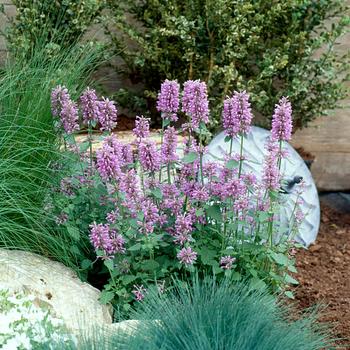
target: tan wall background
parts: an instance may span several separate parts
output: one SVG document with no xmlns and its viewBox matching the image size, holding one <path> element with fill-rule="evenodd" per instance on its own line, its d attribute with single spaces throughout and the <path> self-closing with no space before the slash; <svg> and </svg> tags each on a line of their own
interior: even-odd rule
<svg viewBox="0 0 350 350">
<path fill-rule="evenodd" d="M 319 118 L 307 128 L 296 133 L 292 142 L 295 147 L 303 147 L 305 151 L 310 152 L 315 158 L 311 170 L 317 185 L 320 190 L 350 190 L 350 97 L 342 103 L 344 107 L 330 112 L 330 116 Z M 115 89 L 128 83 L 119 79 L 114 73 L 109 70 L 103 70 L 98 74 L 103 78 L 105 87 L 107 91 L 115 91 Z M 350 46 L 350 33 L 341 38 L 337 46 L 337 50 L 341 53 L 349 52 Z M 4 5 L 7 16 L 12 17 L 15 15 L 15 7 L 10 0 L 0 0 L 0 4 Z M 4 38 L 0 35 L 0 65 L 3 64 L 6 57 L 6 44 Z M 87 34 L 88 37 L 97 37 L 103 39 L 103 30 L 95 25 Z M 7 19 L 0 13 L 0 30 L 6 29 Z M 350 0 L 345 1 L 350 4 Z"/>
</svg>

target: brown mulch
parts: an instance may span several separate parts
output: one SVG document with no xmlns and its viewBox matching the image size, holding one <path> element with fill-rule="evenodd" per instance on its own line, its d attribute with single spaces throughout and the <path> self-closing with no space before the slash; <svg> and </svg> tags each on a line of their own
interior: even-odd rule
<svg viewBox="0 0 350 350">
<path fill-rule="evenodd" d="M 319 321 L 329 323 L 334 326 L 334 336 L 337 338 L 346 338 L 339 343 L 346 344 L 350 344 L 350 214 L 342 214 L 322 204 L 321 228 L 316 243 L 310 246 L 308 250 L 303 250 L 298 252 L 296 258 L 296 263 L 298 271 L 297 278 L 301 284 L 294 290 L 299 308 L 307 308 L 319 304 L 325 305 L 326 309 L 322 312 Z"/>
</svg>

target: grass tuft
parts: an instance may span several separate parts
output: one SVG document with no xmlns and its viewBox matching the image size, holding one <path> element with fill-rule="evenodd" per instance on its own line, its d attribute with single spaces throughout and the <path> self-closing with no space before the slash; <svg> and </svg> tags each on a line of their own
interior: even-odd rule
<svg viewBox="0 0 350 350">
<path fill-rule="evenodd" d="M 53 56 L 49 57 L 44 47 L 38 46 L 30 59 L 18 57 L 11 57 L 4 68 L 0 72 L 0 227 L 0 247 L 12 249 L 20 249 L 35 252 L 61 261 L 70 266 L 74 266 L 75 260 L 74 255 L 70 250 L 71 238 L 62 232 L 56 231 L 54 219 L 50 214 L 45 202 L 48 194 L 56 180 L 54 165 L 61 155 L 59 151 L 59 140 L 54 129 L 54 124 L 51 113 L 50 100 L 51 89 L 58 84 L 64 84 L 75 94 L 80 93 L 87 84 L 90 74 L 100 62 L 102 55 L 102 50 L 87 46 L 83 47 L 73 46 Z"/>
</svg>

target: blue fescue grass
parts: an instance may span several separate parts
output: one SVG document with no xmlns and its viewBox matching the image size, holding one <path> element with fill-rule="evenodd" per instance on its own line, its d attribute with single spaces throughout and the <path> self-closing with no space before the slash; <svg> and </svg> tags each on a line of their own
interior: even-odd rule
<svg viewBox="0 0 350 350">
<path fill-rule="evenodd" d="M 175 286 L 170 293 L 161 295 L 155 290 L 150 290 L 145 299 L 131 314 L 131 318 L 142 321 L 131 335 L 127 333 L 112 334 L 96 332 L 80 342 L 79 349 L 84 350 L 90 349 L 151 350 L 287 350 L 310 350 L 335 349 L 327 327 L 317 323 L 317 312 L 311 312 L 300 318 L 291 320 L 292 309 L 264 291 L 252 291 L 244 284 L 233 285 L 228 282 L 217 283 L 213 278 L 202 281 L 196 280 L 190 285 L 183 282 L 175 282 Z"/>
<path fill-rule="evenodd" d="M 56 231 L 54 220 L 45 206 L 45 200 L 55 181 L 54 163 L 61 155 L 59 151 L 59 140 L 55 131 L 51 113 L 50 100 L 51 89 L 58 84 L 64 84 L 74 92 L 80 93 L 87 83 L 90 73 L 95 69 L 102 57 L 100 49 L 87 46 L 83 48 L 75 46 L 49 57 L 45 48 L 38 46 L 31 58 L 11 57 L 6 65 L 0 72 L 0 247 L 15 249 L 21 249 L 38 253 L 60 260 L 71 266 L 75 263 L 75 256 L 70 250 L 71 238 L 63 232 Z"/>
</svg>

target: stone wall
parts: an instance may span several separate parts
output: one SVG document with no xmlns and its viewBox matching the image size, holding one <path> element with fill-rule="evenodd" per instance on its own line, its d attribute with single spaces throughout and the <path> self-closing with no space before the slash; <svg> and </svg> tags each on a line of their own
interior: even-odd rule
<svg viewBox="0 0 350 350">
<path fill-rule="evenodd" d="M 0 5 L 4 6 L 6 16 L 1 13 L 0 14 L 0 33 L 5 30 L 6 26 L 8 23 L 8 18 L 14 17 L 16 10 L 15 6 L 12 4 L 11 0 L 0 0 Z M 1 66 L 4 62 L 6 57 L 7 50 L 6 52 L 6 43 L 4 37 L 0 35 L 0 64 Z"/>
</svg>

